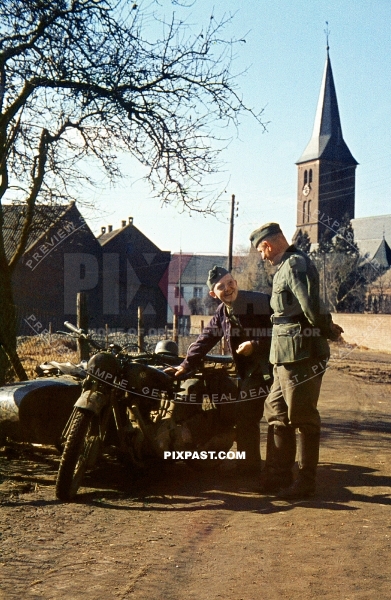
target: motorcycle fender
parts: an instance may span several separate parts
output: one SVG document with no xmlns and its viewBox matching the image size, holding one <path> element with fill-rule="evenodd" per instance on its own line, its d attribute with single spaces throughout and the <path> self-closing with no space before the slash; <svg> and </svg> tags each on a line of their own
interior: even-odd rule
<svg viewBox="0 0 391 600">
<path fill-rule="evenodd" d="M 107 402 L 107 396 L 101 392 L 92 390 L 85 390 L 81 395 L 75 404 L 75 407 L 83 408 L 91 411 L 95 414 L 99 414 L 103 407 Z"/>
</svg>

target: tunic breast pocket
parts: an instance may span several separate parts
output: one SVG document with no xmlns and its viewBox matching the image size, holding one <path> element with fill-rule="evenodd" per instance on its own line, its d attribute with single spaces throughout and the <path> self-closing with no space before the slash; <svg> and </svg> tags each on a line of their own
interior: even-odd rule
<svg viewBox="0 0 391 600">
<path fill-rule="evenodd" d="M 271 306 L 275 313 L 276 312 L 283 312 L 285 306 L 284 297 L 286 294 L 286 292 L 282 286 L 277 285 L 273 290 L 271 301 Z"/>
</svg>

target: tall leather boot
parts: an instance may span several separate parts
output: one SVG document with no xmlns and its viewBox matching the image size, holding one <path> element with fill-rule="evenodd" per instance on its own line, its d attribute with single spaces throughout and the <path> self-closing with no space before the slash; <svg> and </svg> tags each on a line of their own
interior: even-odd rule
<svg viewBox="0 0 391 600">
<path fill-rule="evenodd" d="M 281 426 L 269 425 L 267 437 L 266 464 L 261 474 L 260 491 L 265 493 L 270 492 L 275 492 L 282 488 L 289 486 L 292 482 L 292 468 L 295 462 L 296 446 L 296 442 L 295 429 L 288 426 Z"/>
<path fill-rule="evenodd" d="M 308 431 L 300 428 L 298 436 L 298 457 L 299 473 L 297 479 L 288 487 L 284 489 L 279 493 L 279 497 L 287 499 L 300 498 L 307 498 L 314 495 L 316 487 L 316 471 L 319 458 L 320 432 Z"/>
</svg>

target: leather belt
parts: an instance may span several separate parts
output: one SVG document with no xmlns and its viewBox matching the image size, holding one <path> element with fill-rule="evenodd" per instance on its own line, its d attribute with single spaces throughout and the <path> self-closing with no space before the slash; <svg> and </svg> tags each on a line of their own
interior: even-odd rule
<svg viewBox="0 0 391 600">
<path fill-rule="evenodd" d="M 307 319 L 304 314 L 305 313 L 302 313 L 298 315 L 288 316 L 284 317 L 286 316 L 277 317 L 273 315 L 271 317 L 272 323 L 276 325 L 283 324 L 294 324 L 298 323 L 305 324 L 309 324 L 308 320 Z"/>
</svg>

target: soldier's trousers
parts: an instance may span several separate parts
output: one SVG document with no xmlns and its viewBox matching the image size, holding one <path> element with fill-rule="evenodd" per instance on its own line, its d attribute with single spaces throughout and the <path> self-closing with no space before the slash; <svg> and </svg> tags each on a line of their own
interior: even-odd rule
<svg viewBox="0 0 391 600">
<path fill-rule="evenodd" d="M 327 359 L 311 358 L 306 360 L 283 364 L 276 364 L 273 369 L 274 381 L 269 395 L 265 403 L 265 417 L 269 425 L 294 427 L 309 433 L 319 434 L 321 422 L 317 406 L 323 374 L 327 365 Z"/>
<path fill-rule="evenodd" d="M 236 403 L 236 435 L 237 451 L 246 451 L 246 459 L 245 468 L 256 468 L 261 466 L 260 439 L 260 421 L 263 416 L 265 400 L 269 391 L 267 384 L 261 376 L 249 377 L 242 380 L 240 388 L 240 401 Z"/>
</svg>

